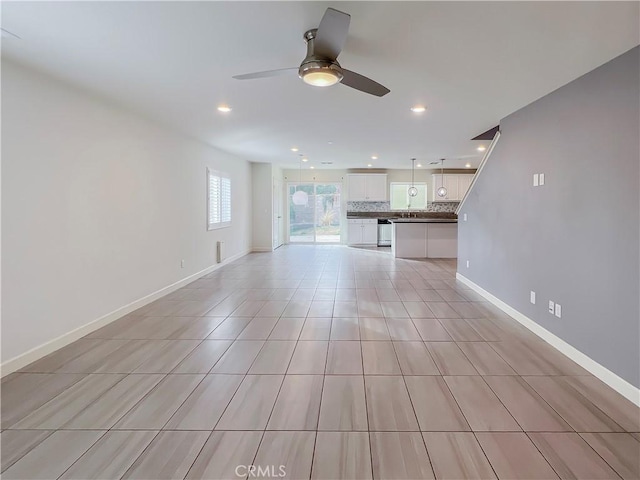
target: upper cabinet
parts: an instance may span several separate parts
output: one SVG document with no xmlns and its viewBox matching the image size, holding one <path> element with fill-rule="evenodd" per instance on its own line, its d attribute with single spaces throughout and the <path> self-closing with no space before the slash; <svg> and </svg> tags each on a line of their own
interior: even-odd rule
<svg viewBox="0 0 640 480">
<path fill-rule="evenodd" d="M 348 182 L 348 201 L 385 201 L 388 199 L 387 192 L 387 174 L 347 174 Z"/>
<path fill-rule="evenodd" d="M 432 191 L 432 202 L 455 201 L 461 201 L 469 188 L 474 175 L 472 174 L 433 174 L 432 177 L 433 184 Z M 448 192 L 444 198 L 437 195 L 437 189 L 444 185 Z"/>
</svg>

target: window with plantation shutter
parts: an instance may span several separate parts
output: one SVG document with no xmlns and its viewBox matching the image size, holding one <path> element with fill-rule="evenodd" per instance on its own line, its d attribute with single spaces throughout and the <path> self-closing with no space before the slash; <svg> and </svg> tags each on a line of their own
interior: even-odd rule
<svg viewBox="0 0 640 480">
<path fill-rule="evenodd" d="M 230 226 L 231 221 L 231 182 L 229 178 L 218 172 L 208 169 L 207 170 L 208 184 L 207 188 L 208 192 L 207 219 L 208 230 Z"/>
</svg>

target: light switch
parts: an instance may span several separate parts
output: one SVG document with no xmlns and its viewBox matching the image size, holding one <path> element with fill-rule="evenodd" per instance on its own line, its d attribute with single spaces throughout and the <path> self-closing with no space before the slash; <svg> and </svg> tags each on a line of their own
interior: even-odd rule
<svg viewBox="0 0 640 480">
<path fill-rule="evenodd" d="M 549 303 L 549 312 L 550 314 L 554 314 L 555 309 L 555 305 L 554 302 L 550 300 Z"/>
<path fill-rule="evenodd" d="M 470 264 L 469 260 L 467 260 L 466 263 L 466 268 L 469 268 Z"/>
<path fill-rule="evenodd" d="M 556 303 L 555 306 L 555 316 L 559 318 L 561 318 L 562 313 L 561 309 L 561 305 Z"/>
<path fill-rule="evenodd" d="M 531 304 L 535 304 L 536 302 L 536 292 L 532 291 L 530 293 L 530 302 Z"/>
<path fill-rule="evenodd" d="M 545 184 L 545 175 L 544 173 L 540 173 L 539 176 L 539 185 L 542 186 Z"/>
<path fill-rule="evenodd" d="M 538 174 L 534 174 L 533 177 L 533 186 L 536 187 L 539 185 L 539 176 Z"/>
<path fill-rule="evenodd" d="M 463 221 L 465 221 L 466 223 L 467 219 L 467 215 L 465 212 L 463 215 Z"/>
</svg>

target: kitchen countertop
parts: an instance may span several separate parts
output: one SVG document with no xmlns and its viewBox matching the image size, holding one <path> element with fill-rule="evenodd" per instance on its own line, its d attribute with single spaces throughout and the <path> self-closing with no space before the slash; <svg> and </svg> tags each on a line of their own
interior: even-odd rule
<svg viewBox="0 0 640 480">
<path fill-rule="evenodd" d="M 365 212 L 359 212 L 347 211 L 347 219 L 398 219 L 402 218 L 402 215 L 407 215 L 406 211 Z M 411 214 L 412 215 L 411 220 L 430 219 L 440 219 L 457 220 L 457 214 L 450 212 L 436 212 L 412 211 Z M 405 217 L 405 221 L 410 219 Z"/>
<path fill-rule="evenodd" d="M 458 223 L 458 219 L 448 218 L 394 218 L 388 220 L 392 223 Z"/>
</svg>

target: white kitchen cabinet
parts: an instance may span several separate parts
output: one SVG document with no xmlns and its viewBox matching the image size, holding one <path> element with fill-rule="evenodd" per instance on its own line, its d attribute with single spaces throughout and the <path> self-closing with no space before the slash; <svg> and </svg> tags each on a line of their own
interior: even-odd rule
<svg viewBox="0 0 640 480">
<path fill-rule="evenodd" d="M 451 201 L 461 201 L 470 185 L 473 175 L 471 174 L 433 174 L 432 178 L 433 184 L 432 192 L 433 191 L 432 198 L 434 202 Z M 447 190 L 447 195 L 443 198 L 437 195 L 437 189 L 443 184 Z"/>
<path fill-rule="evenodd" d="M 377 219 L 348 219 L 347 242 L 350 245 L 377 245 Z"/>
<path fill-rule="evenodd" d="M 470 186 L 473 179 L 474 175 L 466 174 L 462 174 L 458 176 L 458 196 L 461 201 L 463 199 Z"/>
<path fill-rule="evenodd" d="M 348 174 L 348 201 L 387 201 L 387 174 Z"/>
</svg>

